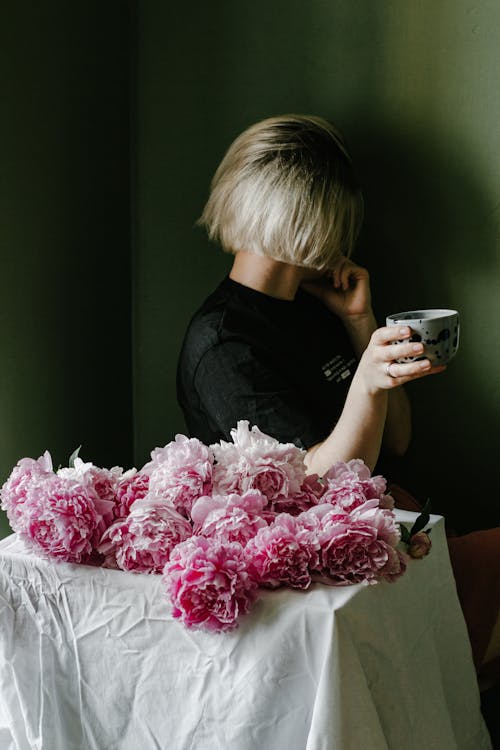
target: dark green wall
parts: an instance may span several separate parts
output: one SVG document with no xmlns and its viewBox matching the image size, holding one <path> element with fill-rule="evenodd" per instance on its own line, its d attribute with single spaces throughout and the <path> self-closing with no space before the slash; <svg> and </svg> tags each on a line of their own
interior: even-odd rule
<svg viewBox="0 0 500 750">
<path fill-rule="evenodd" d="M 134 274 L 135 435 L 137 464 L 144 460 L 152 447 L 166 442 L 185 427 L 175 401 L 175 366 L 182 335 L 191 313 L 227 269 L 229 261 L 193 225 L 202 208 L 211 175 L 229 142 L 246 126 L 263 117 L 291 111 L 316 113 L 334 119 L 345 133 L 366 189 L 367 218 L 358 256 L 371 270 L 378 316 L 417 306 L 456 306 L 462 314 L 463 334 L 460 354 L 444 376 L 413 385 L 409 391 L 414 405 L 415 439 L 405 464 L 393 468 L 395 474 L 422 497 L 431 496 L 436 510 L 447 513 L 459 529 L 500 522 L 491 473 L 497 459 L 497 436 L 500 425 L 500 296 L 498 292 L 500 179 L 497 166 L 500 149 L 500 90 L 498 83 L 500 39 L 500 5 L 492 0 L 471 4 L 462 0 L 411 3 L 337 0 L 216 2 L 172 9 L 171 4 L 147 0 L 139 5 L 134 114 L 135 231 Z"/>
<path fill-rule="evenodd" d="M 0 470 L 2 483 L 20 456 L 36 457 L 49 448 L 57 465 L 66 461 L 72 449 L 83 443 L 82 456 L 101 465 L 132 465 L 131 353 L 130 336 L 129 107 L 129 16 L 127 4 L 119 1 L 75 3 L 53 1 L 12 3 L 2 8 L 0 30 L 2 113 L 0 120 L 0 253 L 2 258 L 0 280 Z M 1 521 L 0 532 L 7 533 L 6 521 Z"/>
</svg>

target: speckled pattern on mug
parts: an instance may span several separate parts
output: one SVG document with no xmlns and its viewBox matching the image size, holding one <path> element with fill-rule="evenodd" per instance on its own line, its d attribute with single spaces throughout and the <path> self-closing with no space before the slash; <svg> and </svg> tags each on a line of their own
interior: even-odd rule
<svg viewBox="0 0 500 750">
<path fill-rule="evenodd" d="M 422 342 L 424 346 L 424 354 L 413 357 L 405 357 L 397 359 L 396 362 L 403 363 L 428 358 L 432 364 L 447 364 L 455 355 L 458 349 L 460 329 L 459 316 L 458 311 L 445 309 L 429 309 L 404 312 L 391 315 L 387 317 L 386 322 L 387 326 L 396 325 L 407 325 L 412 329 L 412 334 L 409 340 L 413 342 Z M 396 340 L 392 343 L 404 343 L 404 340 Z"/>
</svg>

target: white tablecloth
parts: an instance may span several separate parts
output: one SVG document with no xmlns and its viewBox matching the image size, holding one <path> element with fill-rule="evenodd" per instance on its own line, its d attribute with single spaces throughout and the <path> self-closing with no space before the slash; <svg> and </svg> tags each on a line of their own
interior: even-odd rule
<svg viewBox="0 0 500 750">
<path fill-rule="evenodd" d="M 236 631 L 223 634 L 188 631 L 172 617 L 158 578 L 84 566 L 49 563 L 25 552 L 15 535 L 0 542 L 0 750 L 164 750 L 453 750 L 483 750 L 492 747 L 479 710 L 479 697 L 466 631 L 449 562 L 442 518 L 431 517 L 433 548 L 429 557 L 411 562 L 407 574 L 395 584 L 363 585 L 335 588 L 316 583 L 307 593 L 288 590 L 266 591 Z M 397 511 L 400 520 L 414 520 L 414 514 Z"/>
</svg>

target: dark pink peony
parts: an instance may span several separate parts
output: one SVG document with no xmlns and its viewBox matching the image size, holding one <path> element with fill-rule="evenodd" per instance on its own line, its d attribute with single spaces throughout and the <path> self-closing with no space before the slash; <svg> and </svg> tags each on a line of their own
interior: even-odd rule
<svg viewBox="0 0 500 750">
<path fill-rule="evenodd" d="M 134 468 L 124 474 L 120 479 L 116 491 L 116 502 L 114 510 L 115 519 L 124 519 L 128 514 L 132 505 L 136 500 L 143 499 L 147 494 L 149 490 L 149 476 L 145 474 L 137 472 Z"/>
<path fill-rule="evenodd" d="M 210 494 L 212 489 L 213 454 L 208 448 L 196 438 L 190 439 L 183 435 L 176 435 L 175 439 L 163 448 L 156 448 L 151 454 L 152 460 L 142 468 L 141 473 L 150 475 L 149 488 L 154 495 L 160 496 L 172 502 L 179 513 L 189 517 L 192 505 L 199 497 Z"/>
<path fill-rule="evenodd" d="M 236 627 L 239 616 L 247 612 L 254 598 L 255 584 L 248 574 L 243 547 L 237 543 L 219 543 L 216 539 L 194 536 L 175 547 L 164 570 L 164 580 L 167 592 L 173 607 L 173 616 L 180 619 L 188 628 L 203 628 L 213 631 L 224 631 Z"/>
<path fill-rule="evenodd" d="M 250 489 L 256 489 L 263 493 L 270 503 L 281 498 L 287 498 L 299 492 L 305 477 L 304 452 L 292 444 L 281 444 L 273 438 L 263 433 L 255 426 L 250 430 L 248 420 L 238 421 L 237 428 L 230 431 L 234 443 L 224 442 L 211 446 L 217 463 L 214 468 L 214 491 L 222 495 L 232 493 L 242 494 Z"/>
<path fill-rule="evenodd" d="M 191 512 L 195 533 L 208 537 L 215 537 L 221 542 L 238 542 L 244 546 L 257 532 L 261 528 L 267 526 L 267 522 L 260 515 L 267 501 L 261 493 L 255 490 L 250 490 L 242 495 L 234 494 L 223 496 L 202 497 L 194 504 Z"/>
<path fill-rule="evenodd" d="M 256 536 L 248 542 L 245 551 L 248 561 L 249 572 L 258 584 L 275 587 L 283 585 L 304 589 L 311 584 L 310 568 L 316 568 L 319 562 L 318 553 L 319 546 L 313 534 L 296 518 L 288 514 L 284 513 L 277 516 L 270 527 L 260 529 Z"/>
<path fill-rule="evenodd" d="M 159 574 L 168 560 L 174 546 L 192 536 L 192 528 L 190 523 L 176 511 L 174 507 L 163 499 L 148 495 L 134 503 L 127 518 L 116 521 L 104 534 L 97 548 L 99 552 L 106 556 L 104 567 L 117 567 L 127 571 L 138 573 Z"/>
</svg>

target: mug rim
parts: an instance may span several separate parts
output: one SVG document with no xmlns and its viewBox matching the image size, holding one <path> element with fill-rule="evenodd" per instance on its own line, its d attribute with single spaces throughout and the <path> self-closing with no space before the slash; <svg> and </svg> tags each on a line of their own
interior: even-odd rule
<svg viewBox="0 0 500 750">
<path fill-rule="evenodd" d="M 413 310 L 404 311 L 387 316 L 386 320 L 388 321 L 409 323 L 409 321 L 428 320 L 437 320 L 443 318 L 448 318 L 460 315 L 457 310 L 436 308 L 429 308 L 431 309 Z M 408 316 L 410 315 L 413 317 L 406 317 L 402 318 L 401 316 Z"/>
</svg>

